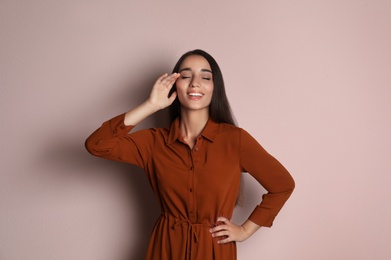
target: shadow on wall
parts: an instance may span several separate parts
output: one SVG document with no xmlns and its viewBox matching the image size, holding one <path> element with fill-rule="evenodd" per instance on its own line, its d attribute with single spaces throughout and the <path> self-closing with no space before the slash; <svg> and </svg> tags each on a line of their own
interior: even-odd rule
<svg viewBox="0 0 391 260">
<path fill-rule="evenodd" d="M 122 174 L 123 180 L 126 184 L 129 196 L 132 201 L 132 216 L 134 217 L 133 222 L 135 222 L 137 226 L 137 235 L 133 234 L 135 230 L 134 226 L 130 226 L 130 229 L 124 231 L 137 238 L 132 240 L 132 244 L 130 245 L 128 250 L 124 252 L 125 256 L 120 258 L 125 260 L 144 259 L 147 249 L 152 229 L 157 220 L 160 213 L 159 206 L 145 175 L 142 170 L 134 166 L 129 166 L 125 167 L 121 167 L 124 174 Z"/>
<path fill-rule="evenodd" d="M 95 199 L 95 194 L 101 190 L 103 194 L 113 194 L 113 186 L 118 187 L 125 196 L 120 193 L 120 197 L 124 199 L 119 204 L 124 205 L 125 209 L 120 209 L 120 214 L 124 213 L 124 216 L 114 216 L 113 218 L 122 220 L 119 223 L 113 223 L 111 219 L 107 217 L 99 218 L 99 220 L 95 220 L 94 214 L 87 209 L 77 213 L 85 216 L 81 216 L 82 222 L 86 219 L 91 219 L 94 225 L 101 223 L 110 225 L 111 222 L 116 229 L 123 227 L 120 234 L 114 236 L 118 239 L 125 240 L 122 244 L 127 244 L 118 248 L 123 252 L 114 252 L 120 260 L 144 259 L 152 229 L 160 213 L 160 209 L 156 198 L 142 169 L 132 165 L 95 158 L 86 151 L 82 143 L 73 144 L 62 140 L 61 143 L 53 143 L 54 148 L 46 157 L 44 163 L 41 162 L 41 171 L 40 176 L 34 176 L 41 187 L 57 187 L 62 195 L 73 198 L 68 203 L 74 203 L 80 205 L 77 201 L 79 196 L 83 197 L 87 196 L 87 200 L 92 200 L 93 204 L 98 204 L 98 206 L 93 206 L 93 211 L 100 207 L 99 204 L 104 208 L 106 207 L 105 203 L 112 201 L 111 197 L 104 201 L 99 201 L 99 196 L 105 196 L 99 193 Z M 87 195 L 79 190 L 84 188 L 88 189 Z M 57 193 L 49 192 L 45 192 L 52 196 L 57 196 Z M 105 236 L 104 231 L 100 231 L 99 235 Z M 79 233 L 78 229 L 70 232 L 73 233 Z M 87 234 L 80 239 L 86 239 L 89 235 Z M 76 225 L 82 226 L 87 223 L 80 223 Z M 84 204 L 89 203 L 82 198 Z M 42 196 L 46 195 L 41 190 Z M 99 244 L 105 239 L 100 239 Z M 64 202 L 60 197 L 59 201 Z M 111 251 L 116 251 L 114 247 Z M 70 240 L 69 243 L 75 243 Z M 82 240 L 77 243 L 83 243 Z M 125 219 L 129 216 L 129 220 Z M 110 227 L 106 229 L 112 230 Z"/>
</svg>

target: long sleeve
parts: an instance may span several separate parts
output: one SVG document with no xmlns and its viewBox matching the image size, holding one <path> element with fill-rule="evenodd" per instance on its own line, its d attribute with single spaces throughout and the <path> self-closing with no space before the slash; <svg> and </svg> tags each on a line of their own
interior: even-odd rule
<svg viewBox="0 0 391 260">
<path fill-rule="evenodd" d="M 154 140 L 153 131 L 144 130 L 130 134 L 128 134 L 130 130 L 134 128 L 134 126 L 126 126 L 124 123 L 124 113 L 103 123 L 101 127 L 94 132 L 86 139 L 85 146 L 89 153 L 95 156 L 111 160 L 130 163 L 138 166 L 144 168 L 147 162 L 152 150 Z"/>
<path fill-rule="evenodd" d="M 245 130 L 241 129 L 240 159 L 240 163 L 243 171 L 247 172 L 253 176 L 268 192 L 262 196 L 262 201 L 254 210 L 248 219 L 261 226 L 271 227 L 276 216 L 292 193 L 295 187 L 295 183 L 292 177 L 282 164 L 271 155 L 249 134 Z"/>
</svg>

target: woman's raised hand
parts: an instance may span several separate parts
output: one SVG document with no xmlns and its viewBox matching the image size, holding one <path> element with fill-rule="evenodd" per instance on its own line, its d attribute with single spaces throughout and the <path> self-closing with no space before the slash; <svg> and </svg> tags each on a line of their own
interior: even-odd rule
<svg viewBox="0 0 391 260">
<path fill-rule="evenodd" d="M 163 109 L 167 107 L 172 104 L 178 94 L 175 92 L 173 92 L 170 97 L 168 95 L 175 82 L 180 75 L 179 73 L 174 73 L 170 75 L 166 73 L 164 74 L 158 78 L 153 87 L 149 97 L 148 102 L 152 105 L 158 110 Z"/>
<path fill-rule="evenodd" d="M 168 96 L 170 91 L 175 82 L 180 75 L 179 73 L 174 73 L 170 75 L 166 73 L 158 78 L 153 87 L 149 98 L 145 102 L 129 111 L 125 114 L 124 125 L 131 125 L 135 126 L 149 116 L 157 111 L 167 107 L 172 104 L 178 94 L 174 91 L 169 98 Z"/>
</svg>

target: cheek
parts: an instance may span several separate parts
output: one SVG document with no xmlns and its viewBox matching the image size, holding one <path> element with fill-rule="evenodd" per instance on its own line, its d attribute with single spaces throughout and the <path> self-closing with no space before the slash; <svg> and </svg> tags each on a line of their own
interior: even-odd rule
<svg viewBox="0 0 391 260">
<path fill-rule="evenodd" d="M 207 90 L 211 93 L 213 93 L 214 87 L 213 83 L 210 84 L 206 86 Z"/>
<path fill-rule="evenodd" d="M 208 95 L 209 97 L 208 102 L 210 103 L 212 99 L 213 95 L 214 88 L 213 87 L 213 83 L 212 85 L 207 87 L 206 89 L 209 95 Z"/>
<path fill-rule="evenodd" d="M 186 86 L 186 82 L 185 82 L 182 80 L 177 80 L 175 86 L 176 84 L 176 89 L 179 91 L 181 91 L 187 88 Z"/>
<path fill-rule="evenodd" d="M 187 88 L 183 81 L 181 82 L 176 82 L 176 90 L 179 101 L 182 102 L 184 98 L 187 94 Z"/>
</svg>

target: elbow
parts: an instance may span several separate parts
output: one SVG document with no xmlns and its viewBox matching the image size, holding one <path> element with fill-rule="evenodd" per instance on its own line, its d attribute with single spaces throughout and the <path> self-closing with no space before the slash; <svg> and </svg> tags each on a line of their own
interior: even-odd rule
<svg viewBox="0 0 391 260">
<path fill-rule="evenodd" d="M 286 186 L 288 192 L 289 190 L 289 193 L 292 193 L 295 188 L 296 184 L 295 181 L 291 175 L 290 177 L 287 181 Z"/>
<path fill-rule="evenodd" d="M 288 195 L 289 194 L 288 196 L 290 196 L 293 192 L 295 188 L 296 184 L 293 178 L 291 177 L 289 182 L 287 184 L 286 189 L 287 187 L 286 191 Z"/>
<path fill-rule="evenodd" d="M 90 136 L 89 138 L 87 138 L 84 144 L 85 148 L 90 154 L 95 155 L 95 154 L 94 150 L 95 151 L 94 147 L 95 147 L 94 143 L 90 140 Z"/>
<path fill-rule="evenodd" d="M 280 182 L 279 192 L 285 193 L 286 194 L 290 196 L 294 190 L 296 185 L 296 184 L 294 180 L 290 174 L 289 177 L 290 178 L 285 178 L 284 181 Z"/>
<path fill-rule="evenodd" d="M 90 137 L 88 138 L 87 138 L 84 145 L 86 149 L 91 155 L 99 157 L 104 157 L 110 154 L 111 149 L 103 145 L 102 144 L 103 141 L 101 140 L 98 141 Z"/>
<path fill-rule="evenodd" d="M 295 180 L 292 178 L 291 177 L 291 181 L 290 186 L 292 192 L 295 188 L 296 186 Z"/>
</svg>

